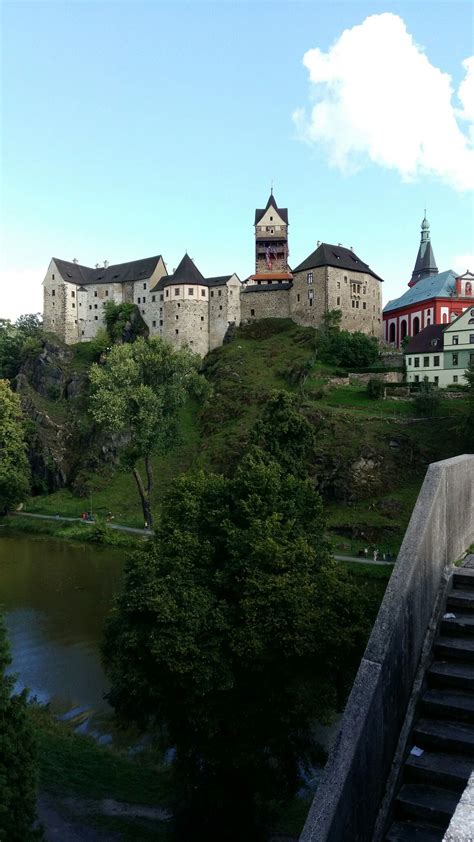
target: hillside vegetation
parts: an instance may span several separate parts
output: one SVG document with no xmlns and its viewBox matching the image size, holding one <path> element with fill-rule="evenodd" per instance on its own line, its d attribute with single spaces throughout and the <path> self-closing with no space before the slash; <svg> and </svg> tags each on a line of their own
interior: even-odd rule
<svg viewBox="0 0 474 842">
<path fill-rule="evenodd" d="M 199 469 L 229 474 L 247 446 L 253 426 L 272 392 L 283 389 L 298 395 L 301 407 L 317 431 L 317 441 L 311 473 L 326 505 L 326 512 L 334 546 L 344 553 L 370 544 L 395 551 L 400 543 L 428 463 L 460 453 L 463 445 L 458 432 L 460 415 L 464 412 L 464 401 L 442 399 L 436 417 L 417 420 L 411 400 L 370 400 L 365 386 L 331 386 L 328 377 L 342 371 L 319 361 L 315 353 L 315 331 L 286 320 L 266 320 L 240 328 L 234 340 L 206 356 L 202 370 L 212 387 L 212 395 L 203 405 L 189 400 L 181 412 L 179 428 L 164 455 L 153 458 L 156 481 L 155 515 L 159 515 L 161 499 L 175 476 Z M 142 527 L 141 508 L 132 476 L 122 471 L 102 442 L 101 453 L 87 411 L 87 384 L 70 398 L 40 395 L 30 380 L 25 386 L 30 404 L 53 421 L 56 435 L 62 429 L 66 463 L 72 468 L 65 488 L 28 499 L 25 511 L 76 517 L 91 507 L 98 516 L 111 512 L 116 523 Z M 100 356 L 100 348 L 80 345 L 60 352 L 70 382 L 85 377 L 92 361 Z"/>
</svg>

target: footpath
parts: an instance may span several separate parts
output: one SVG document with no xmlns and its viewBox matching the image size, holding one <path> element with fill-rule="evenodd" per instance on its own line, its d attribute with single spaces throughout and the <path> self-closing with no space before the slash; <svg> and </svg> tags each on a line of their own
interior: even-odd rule
<svg viewBox="0 0 474 842">
<path fill-rule="evenodd" d="M 70 517 L 58 515 L 46 515 L 35 513 L 16 511 L 9 514 L 16 517 L 25 517 L 55 521 L 76 522 L 84 524 L 84 526 L 93 526 L 96 521 L 85 520 L 78 517 Z M 335 554 L 334 558 L 339 561 L 382 566 L 393 566 L 394 561 L 378 560 L 374 561 L 371 557 L 358 557 L 350 555 Z M 114 523 L 109 522 L 105 524 L 108 528 L 128 533 L 149 537 L 154 535 L 154 530 L 129 527 Z"/>
</svg>

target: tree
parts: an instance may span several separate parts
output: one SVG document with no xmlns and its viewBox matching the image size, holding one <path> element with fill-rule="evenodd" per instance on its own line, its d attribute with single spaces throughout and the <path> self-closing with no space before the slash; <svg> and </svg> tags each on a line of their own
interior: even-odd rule
<svg viewBox="0 0 474 842">
<path fill-rule="evenodd" d="M 124 302 L 120 304 L 111 301 L 104 304 L 104 315 L 108 335 L 111 341 L 134 341 L 138 335 L 144 336 L 148 336 L 148 329 L 146 324 L 142 318 L 139 310 L 137 306 L 130 302 Z"/>
<path fill-rule="evenodd" d="M 342 702 L 368 630 L 360 595 L 332 560 L 324 530 L 321 502 L 312 482 L 285 473 L 273 459 L 246 454 L 233 478 L 202 474 L 180 478 L 165 499 L 155 540 L 128 562 L 124 589 L 107 624 L 103 650 L 105 666 L 111 681 L 110 701 L 119 715 L 151 729 L 160 727 L 177 753 L 175 768 L 178 798 L 176 838 L 193 840 L 252 840 L 262 838 L 271 803 L 292 798 L 300 781 L 300 771 L 318 756 L 311 723 L 331 714 Z"/>
<path fill-rule="evenodd" d="M 203 389 L 205 381 L 197 373 L 200 358 L 186 350 L 175 351 L 158 337 L 148 341 L 139 337 L 133 344 L 115 345 L 108 354 L 104 364 L 93 364 L 90 371 L 92 390 L 90 405 L 93 418 L 107 433 L 120 435 L 122 464 L 133 473 L 141 500 L 145 527 L 152 527 L 152 496 L 154 488 L 154 477 L 151 459 L 153 455 L 162 452 L 171 443 L 176 431 L 178 412 L 191 390 Z M 139 466 L 143 459 L 146 476 L 145 484 Z"/>
<path fill-rule="evenodd" d="M 429 417 L 434 416 L 438 410 L 440 402 L 440 397 L 438 389 L 426 378 L 424 378 L 414 396 L 414 408 L 416 413 Z"/>
<path fill-rule="evenodd" d="M 261 417 L 255 424 L 252 432 L 251 443 L 255 445 L 270 455 L 289 473 L 298 473 L 304 477 L 314 457 L 315 435 L 315 428 L 299 409 L 298 400 L 296 396 L 288 392 L 282 391 L 275 391 L 266 403 Z"/>
<path fill-rule="evenodd" d="M 373 377 L 368 380 L 367 387 L 367 394 L 369 398 L 374 399 L 379 399 L 383 396 L 385 388 L 384 382 L 378 378 Z"/>
<path fill-rule="evenodd" d="M 466 442 L 466 446 L 469 452 L 474 452 L 474 360 L 464 373 L 468 388 L 468 410 L 464 425 L 464 437 Z"/>
<path fill-rule="evenodd" d="M 361 368 L 369 366 L 376 362 L 380 356 L 379 344 L 377 339 L 357 331 L 351 332 L 339 329 L 342 315 L 341 311 L 328 311 L 323 318 L 323 324 L 319 331 L 316 343 L 318 355 L 321 360 L 331 365 L 347 368 Z"/>
<path fill-rule="evenodd" d="M 26 690 L 19 694 L 13 694 L 14 676 L 5 674 L 11 660 L 4 621 L 0 613 L 0 840 L 7 842 L 26 842 L 43 837 L 40 831 L 34 829 L 36 818 L 37 758 L 36 744 L 33 728 L 28 711 Z"/>
<path fill-rule="evenodd" d="M 26 453 L 25 432 L 20 400 L 19 396 L 13 393 L 7 380 L 0 380 L 0 512 L 5 512 L 10 508 L 24 499 L 29 494 L 29 486 L 30 470 Z"/>
<path fill-rule="evenodd" d="M 40 314 L 27 314 L 19 317 L 14 324 L 9 319 L 0 319 L 0 378 L 7 378 L 11 380 L 16 376 L 25 357 L 32 352 L 38 352 L 41 346 L 40 341 L 42 333 L 42 323 Z"/>
</svg>

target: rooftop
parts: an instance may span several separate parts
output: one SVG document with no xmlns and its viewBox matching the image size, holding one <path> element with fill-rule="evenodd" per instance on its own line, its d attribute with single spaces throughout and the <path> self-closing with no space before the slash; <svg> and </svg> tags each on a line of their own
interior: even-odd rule
<svg viewBox="0 0 474 842">
<path fill-rule="evenodd" d="M 53 258 L 57 268 L 63 279 L 68 282 L 79 285 L 120 283 L 145 280 L 151 277 L 161 258 L 161 254 L 125 263 L 95 268 L 84 266 L 78 263 L 66 261 L 57 258 Z"/>
<path fill-rule="evenodd" d="M 383 279 L 379 276 L 350 249 L 337 245 L 322 243 L 308 257 L 293 270 L 293 273 L 304 271 L 324 266 L 329 266 L 341 268 L 353 272 L 359 272 L 369 274 L 378 280 L 383 282 Z"/>
<path fill-rule="evenodd" d="M 421 331 L 414 337 L 410 341 L 404 352 L 405 354 L 424 353 L 431 353 L 443 350 L 444 340 L 444 330 L 448 325 L 433 324 L 428 326 Z"/>
<path fill-rule="evenodd" d="M 456 274 L 452 270 L 448 270 L 437 275 L 433 275 L 422 278 L 412 287 L 407 290 L 403 295 L 396 299 L 389 301 L 385 306 L 383 312 L 386 313 L 398 309 L 403 308 L 435 298 L 439 297 L 446 298 L 452 297 L 455 291 Z"/>
<path fill-rule="evenodd" d="M 273 195 L 273 189 L 268 200 L 266 207 L 262 209 L 256 209 L 255 214 L 255 220 L 254 224 L 257 225 L 262 218 L 269 207 L 273 207 L 283 221 L 288 224 L 288 208 L 279 208 Z"/>
</svg>

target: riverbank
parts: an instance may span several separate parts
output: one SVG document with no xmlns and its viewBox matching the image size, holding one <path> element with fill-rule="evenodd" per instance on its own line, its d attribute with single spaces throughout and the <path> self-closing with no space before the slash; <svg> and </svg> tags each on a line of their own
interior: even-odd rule
<svg viewBox="0 0 474 842">
<path fill-rule="evenodd" d="M 67 542 L 91 543 L 106 546 L 125 548 L 136 548 L 149 538 L 150 534 L 144 530 L 124 528 L 123 530 L 100 520 L 93 522 L 82 521 L 78 518 L 43 516 L 26 513 L 12 513 L 0 518 L 0 534 L 41 535 Z"/>
</svg>

